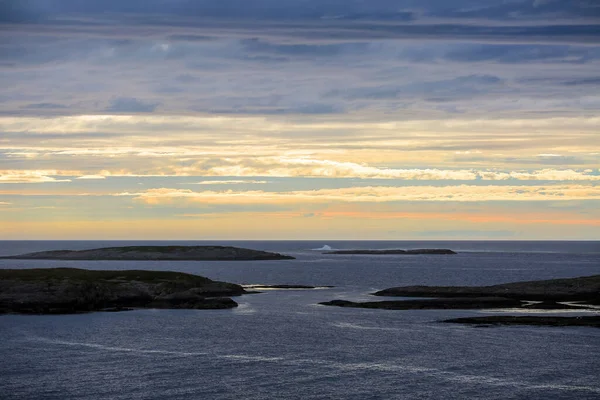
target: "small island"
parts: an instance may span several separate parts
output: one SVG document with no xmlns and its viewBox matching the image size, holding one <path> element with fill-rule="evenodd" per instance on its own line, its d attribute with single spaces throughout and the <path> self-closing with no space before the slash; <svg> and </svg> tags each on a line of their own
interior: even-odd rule
<svg viewBox="0 0 600 400">
<path fill-rule="evenodd" d="M 412 249 L 408 250 L 394 249 L 382 250 L 343 250 L 329 251 L 322 254 L 353 255 L 428 255 L 452 255 L 457 253 L 449 249 Z"/>
<path fill-rule="evenodd" d="M 511 299 L 490 297 L 491 298 L 466 298 L 444 299 L 403 300 L 395 301 L 361 302 L 355 302 L 343 300 L 335 300 L 327 302 L 323 302 L 318 304 L 329 306 L 393 310 L 421 310 L 444 309 L 484 309 L 518 307 L 522 306 L 520 301 Z"/>
<path fill-rule="evenodd" d="M 408 286 L 389 288 L 373 293 L 376 296 L 423 297 L 441 297 L 445 298 L 460 297 L 501 297 L 524 300 L 537 301 L 582 301 L 591 304 L 600 304 L 600 274 L 595 276 L 572 278 L 509 283 L 489 286 Z"/>
<path fill-rule="evenodd" d="M 123 311 L 136 308 L 191 309 L 224 309 L 236 307 L 237 303 L 229 297 L 247 293 L 241 285 L 211 280 L 205 277 L 180 272 L 133 270 L 113 270 L 109 271 L 68 268 L 49 268 L 47 269 L 0 269 L 0 314 L 14 313 L 19 314 L 68 314 L 99 311 Z"/>
<path fill-rule="evenodd" d="M 344 300 L 336 300 L 320 303 L 321 305 L 343 307 L 394 310 L 455 309 L 495 309 L 506 308 L 528 310 L 585 311 L 600 310 L 596 305 L 600 304 L 600 274 L 596 276 L 510 283 L 490 286 L 473 287 L 469 286 L 415 286 L 395 287 L 372 293 L 376 296 L 415 297 L 423 297 L 423 299 L 377 301 L 371 302 L 355 302 Z M 461 318 L 443 321 L 456 323 L 498 325 L 578 326 L 600 326 L 600 316 L 579 317 L 531 316 L 526 317 L 505 315 L 506 316 L 489 316 L 469 318 Z"/>
<path fill-rule="evenodd" d="M 295 257 L 270 252 L 227 246 L 128 246 L 126 247 L 112 247 L 77 251 L 71 250 L 61 250 L 45 251 L 12 256 L 0 257 L 0 259 L 77 260 L 116 260 L 139 261 L 147 260 L 158 261 L 242 261 L 265 260 L 289 260 Z"/>
</svg>

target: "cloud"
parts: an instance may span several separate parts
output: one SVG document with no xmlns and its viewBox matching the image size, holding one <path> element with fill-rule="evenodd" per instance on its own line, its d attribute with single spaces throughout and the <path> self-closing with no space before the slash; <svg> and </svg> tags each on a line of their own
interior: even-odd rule
<svg viewBox="0 0 600 400">
<path fill-rule="evenodd" d="M 453 238 L 457 237 L 461 238 L 468 237 L 476 239 L 489 238 L 497 238 L 512 237 L 516 236 L 516 232 L 507 230 L 430 230 L 426 231 L 419 231 L 414 233 L 415 235 L 428 238 L 448 238 L 452 237 Z"/>
<path fill-rule="evenodd" d="M 589 185 L 514 186 L 478 186 L 461 185 L 457 186 L 419 186 L 397 187 L 372 186 L 284 192 L 246 191 L 208 191 L 196 192 L 186 189 L 159 188 L 136 193 L 124 192 L 115 195 L 132 197 L 137 201 L 152 205 L 168 204 L 178 200 L 204 204 L 288 204 L 340 202 L 345 203 L 378 203 L 407 201 L 430 202 L 479 202 L 502 201 L 549 201 L 594 200 L 600 199 L 600 187 Z"/>
<path fill-rule="evenodd" d="M 259 176 L 282 177 L 296 177 L 303 176 L 320 177 L 388 179 L 447 180 L 471 180 L 477 177 L 475 172 L 467 170 L 408 169 L 380 168 L 349 162 L 341 162 L 308 158 L 273 157 L 262 159 L 231 160 L 225 159 L 226 165 L 211 167 L 205 171 L 205 175 L 228 176 Z"/>
<path fill-rule="evenodd" d="M 564 85 L 571 86 L 578 86 L 589 85 L 596 86 L 600 85 L 600 77 L 587 77 L 589 78 L 584 78 L 573 80 L 571 80 L 563 82 Z"/>
<path fill-rule="evenodd" d="M 369 47 L 368 43 L 344 43 L 322 44 L 283 44 L 273 43 L 255 38 L 251 39 L 246 39 L 241 41 L 243 51 L 250 53 L 269 54 L 273 54 L 285 56 L 302 57 L 334 57 L 346 54 L 352 54 L 356 55 L 365 52 Z"/>
<path fill-rule="evenodd" d="M 596 171 L 591 170 L 577 171 L 570 169 L 565 170 L 547 169 L 541 169 L 543 170 L 531 171 L 512 171 L 508 172 L 494 171 L 480 171 L 478 174 L 481 179 L 486 180 L 507 180 L 511 179 L 525 181 L 583 181 L 596 181 L 600 180 L 600 170 Z"/>
<path fill-rule="evenodd" d="M 66 106 L 61 104 L 51 103 L 33 103 L 25 106 L 24 107 L 24 108 L 31 109 L 64 109 L 69 108 Z"/>
<path fill-rule="evenodd" d="M 55 170 L 7 170 L 1 171 L 0 169 L 0 184 L 17 183 L 47 183 L 70 182 L 70 179 L 58 179 L 54 177 L 60 174 L 60 172 Z"/>
<path fill-rule="evenodd" d="M 106 176 L 102 175 L 83 175 L 76 178 L 78 180 L 102 180 L 106 179 Z"/>
<path fill-rule="evenodd" d="M 443 39 L 541 42 L 554 41 L 577 42 L 587 41 L 593 43 L 599 37 L 594 25 L 600 17 L 599 8 L 590 0 L 580 0 L 549 2 L 518 1 L 507 2 L 464 0 L 453 1 L 450 8 L 446 2 L 407 0 L 400 5 L 390 0 L 372 0 L 368 2 L 342 2 L 335 0 L 294 0 L 283 2 L 275 0 L 257 0 L 250 2 L 227 0 L 216 2 L 209 0 L 180 0 L 169 2 L 154 0 L 139 1 L 89 0 L 84 2 L 73 0 L 46 0 L 42 1 L 4 0 L 0 5 L 0 22 L 35 32 L 61 32 L 72 35 L 97 36 L 147 37 L 150 30 L 155 37 L 162 31 L 163 39 L 174 35 L 198 37 L 253 37 L 285 39 L 344 41 L 372 39 Z"/>
<path fill-rule="evenodd" d="M 263 184 L 270 183 L 269 181 L 259 180 L 205 180 L 205 181 L 186 183 L 181 183 L 187 185 L 227 185 L 248 184 Z"/>
<path fill-rule="evenodd" d="M 236 107 L 221 109 L 212 109 L 207 111 L 212 114 L 220 114 L 225 115 L 229 114 L 260 115 L 288 115 L 292 114 L 307 115 L 336 114 L 344 111 L 341 107 L 330 104 L 319 103 L 309 104 L 304 104 L 288 107 L 282 107 L 270 106 L 262 107 L 259 105 L 253 104 L 249 98 L 246 106 Z M 199 112 L 207 110 L 198 109 Z"/>
<path fill-rule="evenodd" d="M 455 99 L 458 97 L 471 96 L 484 93 L 491 88 L 497 87 L 502 85 L 503 80 L 497 76 L 487 75 L 470 75 L 466 76 L 461 76 L 447 80 L 435 81 L 427 81 L 415 84 L 415 83 L 395 87 L 388 85 L 373 87 L 367 87 L 342 90 L 335 90 L 330 92 L 325 95 L 327 97 L 335 97 L 340 96 L 349 99 L 391 99 L 403 97 L 409 99 L 419 95 L 425 94 L 428 96 L 448 96 Z"/>
<path fill-rule="evenodd" d="M 576 47 L 565 45 L 546 45 L 502 44 L 462 44 L 464 45 L 454 46 L 440 57 L 450 61 L 465 63 L 476 63 L 491 62 L 505 64 L 546 63 L 581 63 L 590 62 L 599 58 L 599 54 L 597 49 L 593 47 Z"/>
<path fill-rule="evenodd" d="M 105 111 L 112 113 L 148 113 L 153 112 L 157 108 L 158 104 L 141 101 L 135 98 L 125 97 L 119 97 L 112 100 L 110 105 Z"/>
</svg>

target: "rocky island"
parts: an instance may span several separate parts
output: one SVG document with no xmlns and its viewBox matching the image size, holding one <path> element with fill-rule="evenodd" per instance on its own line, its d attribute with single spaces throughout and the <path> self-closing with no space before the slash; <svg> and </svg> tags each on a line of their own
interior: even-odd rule
<svg viewBox="0 0 600 400">
<path fill-rule="evenodd" d="M 263 260 L 283 260 L 294 259 L 294 257 L 270 252 L 227 246 L 128 246 L 126 247 L 114 247 L 75 251 L 71 250 L 59 250 L 47 251 L 11 256 L 0 257 L 0 259 L 80 260 L 126 260 L 131 261 L 135 260 L 196 261 L 240 261 Z"/>
<path fill-rule="evenodd" d="M 340 254 L 351 255 L 422 255 L 426 254 L 433 255 L 447 255 L 458 254 L 452 250 L 446 249 L 412 249 L 408 250 L 394 249 L 382 250 L 343 250 L 329 251 L 322 254 L 335 254 L 342 255 Z"/>
<path fill-rule="evenodd" d="M 335 300 L 319 304 L 329 306 L 397 310 L 434 309 L 480 309 L 515 308 L 527 310 L 554 310 L 559 311 L 600 310 L 593 306 L 600 304 L 600 275 L 586 277 L 510 283 L 490 286 L 473 287 L 469 286 L 444 287 L 432 286 L 415 286 L 395 287 L 372 293 L 376 296 L 427 297 L 427 299 L 366 302 L 355 302 L 343 300 Z M 443 322 L 497 325 L 581 326 L 600 326 L 600 316 L 581 317 L 531 316 L 523 317 L 509 315 L 451 319 Z"/>
<path fill-rule="evenodd" d="M 592 304 L 600 304 L 600 274 L 595 276 L 572 278 L 510 283 L 488 286 L 413 286 L 395 287 L 375 292 L 375 296 L 424 297 L 450 298 L 455 297 L 502 297 L 522 300 L 539 301 L 583 301 Z"/>
<path fill-rule="evenodd" d="M 238 296 L 246 293 L 242 286 L 230 283 L 214 281 L 204 277 L 185 273 L 164 271 L 124 270 L 103 271 L 68 268 L 51 268 L 49 269 L 0 269 L 0 314 L 12 313 L 29 314 L 67 314 L 98 311 L 121 311 L 133 308 L 198 309 L 225 309 L 238 306 L 229 296 Z"/>
<path fill-rule="evenodd" d="M 521 301 L 510 299 L 489 297 L 491 298 L 471 298 L 439 299 L 413 300 L 385 301 L 371 302 L 355 302 L 343 300 L 336 300 L 320 303 L 322 305 L 343 307 L 364 308 L 394 310 L 440 309 L 485 309 L 515 307 L 521 307 Z"/>
</svg>

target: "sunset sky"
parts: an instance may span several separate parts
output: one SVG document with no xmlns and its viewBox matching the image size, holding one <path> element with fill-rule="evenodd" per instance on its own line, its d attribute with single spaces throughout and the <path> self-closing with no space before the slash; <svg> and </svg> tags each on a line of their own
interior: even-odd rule
<svg viewBox="0 0 600 400">
<path fill-rule="evenodd" d="M 596 0 L 119 0 L 0 0 L 0 239 L 600 239 L 600 3 Z"/>
</svg>

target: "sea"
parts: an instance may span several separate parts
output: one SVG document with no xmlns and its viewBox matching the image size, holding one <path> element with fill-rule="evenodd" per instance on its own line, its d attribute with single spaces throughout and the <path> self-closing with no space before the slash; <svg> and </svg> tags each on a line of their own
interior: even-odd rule
<svg viewBox="0 0 600 400">
<path fill-rule="evenodd" d="M 518 310 L 416 310 L 403 311 L 356 309 L 321 306 L 317 303 L 337 299 L 363 301 L 384 299 L 369 295 L 376 290 L 403 285 L 487 285 L 518 281 L 576 277 L 600 274 L 600 242 L 448 241 L 145 241 L 0 241 L 0 256 L 55 249 L 78 249 L 132 245 L 230 245 L 293 255 L 296 260 L 215 262 L 0 260 L 0 268 L 31 268 L 72 267 L 104 270 L 137 269 L 179 271 L 242 284 L 290 284 L 335 287 L 304 290 L 271 290 L 235 298 L 240 307 L 228 310 L 137 310 L 128 312 L 41 316 L 0 315 L 0 400 L 17 399 L 95 400 L 106 399 L 249 399 L 357 399 L 600 399 L 600 329 L 583 327 L 538 327 L 520 326 L 480 327 L 441 323 L 442 319 L 483 315 L 517 314 Z M 457 251 L 458 255 L 324 255 L 325 249 L 384 249 L 447 248 Z M 549 312 L 560 315 L 599 315 L 596 311 Z"/>
</svg>

